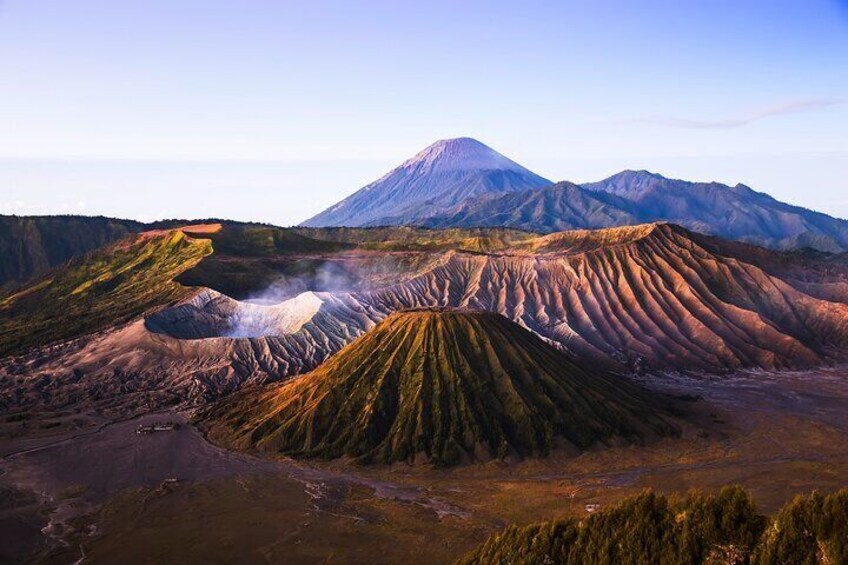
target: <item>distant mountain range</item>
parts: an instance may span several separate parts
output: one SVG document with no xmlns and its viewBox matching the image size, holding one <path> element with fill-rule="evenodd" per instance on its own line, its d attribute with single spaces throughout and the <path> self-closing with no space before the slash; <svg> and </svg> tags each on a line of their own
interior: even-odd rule
<svg viewBox="0 0 848 565">
<path fill-rule="evenodd" d="M 599 182 L 580 185 L 568 182 L 551 183 L 475 140 L 462 138 L 437 142 L 379 180 L 304 223 L 312 227 L 348 226 L 411 225 L 438 228 L 461 227 L 506 227 L 544 233 L 575 229 L 592 229 L 665 221 L 681 225 L 691 230 L 778 249 L 812 248 L 823 251 L 840 252 L 848 250 L 848 221 L 784 203 L 741 184 L 732 187 L 719 183 L 700 183 L 671 179 L 646 171 L 624 171 Z"/>
</svg>

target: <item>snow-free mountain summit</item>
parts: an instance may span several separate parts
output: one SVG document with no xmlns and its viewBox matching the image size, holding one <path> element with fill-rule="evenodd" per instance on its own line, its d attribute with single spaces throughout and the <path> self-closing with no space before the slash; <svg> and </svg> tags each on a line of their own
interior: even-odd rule
<svg viewBox="0 0 848 565">
<path fill-rule="evenodd" d="M 530 171 L 477 140 L 465 137 L 437 141 L 378 180 L 364 187 L 339 203 L 302 223 L 305 227 L 398 225 L 413 222 L 417 219 L 429 217 L 471 198 L 538 188 L 551 184 L 548 180 Z"/>
</svg>

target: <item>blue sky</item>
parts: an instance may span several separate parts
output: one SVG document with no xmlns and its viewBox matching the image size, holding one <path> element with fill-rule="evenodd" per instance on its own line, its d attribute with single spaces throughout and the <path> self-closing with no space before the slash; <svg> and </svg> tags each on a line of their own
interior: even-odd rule
<svg viewBox="0 0 848 565">
<path fill-rule="evenodd" d="M 0 213 L 97 213 L 142 219 L 219 216 L 289 225 L 316 213 L 439 138 L 471 135 L 551 180 L 591 181 L 627 168 L 644 168 L 678 178 L 744 183 L 788 201 L 848 218 L 848 0 L 768 1 L 422 2 L 312 2 L 188 0 L 0 0 Z"/>
</svg>

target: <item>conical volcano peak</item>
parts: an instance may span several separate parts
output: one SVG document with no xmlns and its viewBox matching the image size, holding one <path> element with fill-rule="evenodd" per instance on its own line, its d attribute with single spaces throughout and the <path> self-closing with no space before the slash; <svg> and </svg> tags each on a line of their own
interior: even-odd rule
<svg viewBox="0 0 848 565">
<path fill-rule="evenodd" d="M 415 168 L 421 173 L 437 173 L 451 171 L 482 171 L 505 170 L 524 172 L 526 169 L 488 146 L 470 137 L 455 138 L 440 140 L 432 144 L 402 164 L 402 168 Z"/>
<path fill-rule="evenodd" d="M 549 185 L 548 181 L 475 139 L 461 137 L 437 141 L 372 183 L 302 224 L 307 227 L 396 225 L 415 224 L 418 217 L 429 217 L 452 207 L 469 198 L 483 197 L 538 188 Z"/>
<path fill-rule="evenodd" d="M 259 392 L 247 391 L 231 396 L 201 415 L 212 439 L 235 448 L 266 450 L 299 457 L 350 458 L 364 463 L 421 462 L 445 465 L 517 455 L 521 457 L 547 454 L 556 446 L 563 446 L 573 453 L 594 446 L 620 442 L 639 443 L 648 438 L 676 433 L 676 429 L 663 416 L 649 393 L 613 375 L 579 364 L 529 331 L 497 313 L 438 309 L 419 309 L 392 314 L 310 374 Z"/>
</svg>

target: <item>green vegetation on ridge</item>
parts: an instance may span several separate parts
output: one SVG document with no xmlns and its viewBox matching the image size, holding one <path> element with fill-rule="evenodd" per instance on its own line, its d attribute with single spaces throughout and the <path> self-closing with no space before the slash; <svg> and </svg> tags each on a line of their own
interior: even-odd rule
<svg viewBox="0 0 848 565">
<path fill-rule="evenodd" d="M 559 520 L 522 527 L 512 526 L 494 535 L 460 561 L 460 565 L 508 564 L 513 565 L 547 564 L 552 565 L 687 565 L 692 564 L 771 565 L 806 565 L 848 563 L 848 489 L 825 496 L 817 493 L 791 501 L 771 520 L 759 515 L 749 495 L 739 487 L 725 487 L 716 495 L 693 493 L 682 499 L 671 498 L 648 491 L 582 519 Z"/>
<path fill-rule="evenodd" d="M 76 259 L 64 266 L 51 271 L 41 279 L 0 296 L 0 357 L 21 352 L 31 347 L 69 339 L 127 322 L 152 308 L 166 305 L 188 295 L 192 290 L 173 281 L 176 276 L 194 265 L 213 250 L 208 239 L 192 239 L 179 231 L 167 231 L 162 233 L 131 236 L 126 240 Z"/>
<path fill-rule="evenodd" d="M 132 233 L 142 231 L 144 225 L 133 221 L 99 217 L 69 216 L 0 216 L 0 289 L 11 284 L 19 284 L 45 273 L 50 269 L 78 256 L 116 241 Z"/>
</svg>

